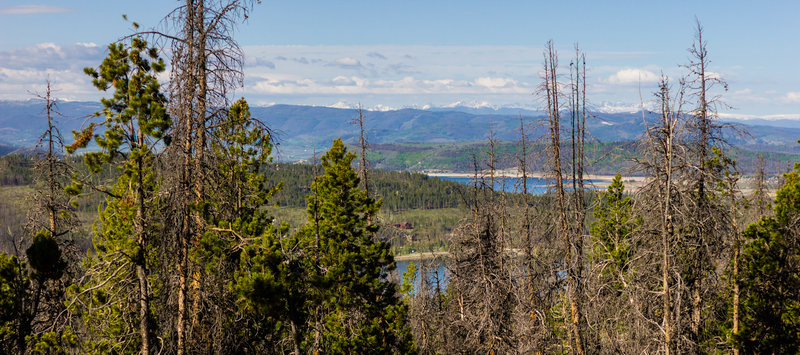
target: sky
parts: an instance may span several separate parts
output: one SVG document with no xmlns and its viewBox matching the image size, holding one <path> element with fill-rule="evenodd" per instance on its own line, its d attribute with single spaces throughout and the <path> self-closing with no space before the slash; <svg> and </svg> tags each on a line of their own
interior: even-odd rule
<svg viewBox="0 0 800 355">
<path fill-rule="evenodd" d="M 542 48 L 551 39 L 559 51 L 561 67 L 566 72 L 577 42 L 587 57 L 588 100 L 598 110 L 633 111 L 643 102 L 651 103 L 658 78 L 662 73 L 676 80 L 684 74 L 694 36 L 696 19 L 701 21 L 711 60 L 710 71 L 728 81 L 728 92 L 719 87 L 715 93 L 731 108 L 721 107 L 722 116 L 800 119 L 800 1 L 524 1 L 434 0 L 312 1 L 308 0 L 278 1 L 264 0 L 254 5 L 247 20 L 238 26 L 235 36 L 245 53 L 245 84 L 234 93 L 257 105 L 288 104 L 351 107 L 359 103 L 370 109 L 464 105 L 469 106 L 540 108 L 542 103 L 533 93 L 541 80 Z M 54 82 L 57 97 L 68 100 L 96 100 L 103 94 L 94 90 L 82 68 L 100 64 L 108 44 L 132 32 L 131 24 L 123 19 L 123 14 L 146 29 L 163 25 L 162 19 L 181 2 L 160 0 L 11 1 L 0 0 L 0 99 L 24 100 L 41 91 L 47 78 Z"/>
</svg>

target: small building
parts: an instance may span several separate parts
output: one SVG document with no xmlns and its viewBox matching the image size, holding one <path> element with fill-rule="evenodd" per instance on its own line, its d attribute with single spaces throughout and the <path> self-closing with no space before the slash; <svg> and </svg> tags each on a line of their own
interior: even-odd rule
<svg viewBox="0 0 800 355">
<path fill-rule="evenodd" d="M 402 223 L 397 223 L 393 224 L 393 227 L 400 229 L 404 229 L 406 230 L 413 229 L 413 225 L 411 223 L 407 222 L 400 222 Z"/>
</svg>

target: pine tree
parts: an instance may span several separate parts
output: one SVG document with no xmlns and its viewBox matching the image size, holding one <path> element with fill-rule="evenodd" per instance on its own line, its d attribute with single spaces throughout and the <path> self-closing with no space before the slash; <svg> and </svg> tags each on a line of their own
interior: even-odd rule
<svg viewBox="0 0 800 355">
<path fill-rule="evenodd" d="M 795 164 L 795 170 L 785 174 L 785 183 L 777 193 L 774 210 L 774 217 L 762 218 L 759 222 L 749 225 L 742 236 L 746 242 L 741 257 L 741 268 L 739 281 L 741 290 L 741 328 L 739 333 L 734 335 L 735 344 L 745 353 L 760 353 L 787 354 L 800 352 L 800 231 L 800 168 L 800 164 Z"/>
<path fill-rule="evenodd" d="M 77 297 L 86 296 L 82 304 L 88 307 L 84 315 L 90 331 L 99 338 L 90 342 L 89 347 L 99 351 L 151 353 L 154 349 L 152 341 L 155 334 L 152 305 L 153 297 L 161 296 L 153 286 L 152 270 L 158 256 L 153 249 L 158 185 L 158 180 L 154 173 L 153 161 L 161 139 L 171 123 L 164 106 L 166 99 L 155 76 L 165 69 L 165 64 L 158 56 L 156 48 L 148 47 L 147 42 L 134 36 L 129 43 L 116 43 L 109 45 L 109 54 L 98 68 L 86 68 L 85 72 L 92 77 L 94 86 L 103 92 L 113 87 L 113 97 L 100 100 L 105 108 L 95 116 L 103 116 L 102 122 L 91 124 L 81 132 L 75 132 L 76 142 L 68 148 L 69 153 L 84 147 L 93 139 L 101 150 L 84 154 L 84 159 L 91 173 L 100 173 L 103 164 L 114 164 L 122 173 L 106 200 L 106 207 L 101 213 L 93 243 L 96 254 L 86 261 L 87 280 Z M 94 128 L 104 127 L 103 134 L 95 134 Z"/>
<path fill-rule="evenodd" d="M 617 289 L 624 287 L 627 269 L 631 258 L 632 236 L 641 222 L 638 217 L 632 216 L 632 208 L 633 202 L 630 196 L 626 196 L 619 172 L 612 181 L 606 192 L 602 193 L 599 203 L 594 211 L 595 219 L 592 223 L 590 233 L 592 237 L 593 246 L 590 258 L 596 264 L 601 265 L 602 269 L 600 274 L 605 281 L 610 282 L 610 288 Z"/>
<path fill-rule="evenodd" d="M 0 256 L 0 351 L 7 353 L 23 352 L 25 348 L 18 348 L 19 343 L 18 340 L 20 336 L 25 337 L 19 331 L 19 323 L 22 304 L 20 296 L 30 287 L 30 279 L 25 264 L 19 260 L 16 256 L 3 253 Z"/>
<path fill-rule="evenodd" d="M 312 252 L 308 260 L 311 264 L 311 303 L 319 307 L 310 310 L 310 314 L 318 315 L 322 328 L 319 340 L 313 339 L 315 349 L 327 353 L 406 353 L 412 351 L 412 342 L 406 319 L 407 309 L 397 295 L 396 285 L 387 280 L 388 273 L 396 267 L 388 243 L 376 240 L 378 225 L 369 223 L 370 219 L 377 215 L 381 203 L 368 196 L 364 190 L 359 189 L 359 178 L 351 166 L 356 155 L 346 151 L 341 139 L 336 139 L 329 151 L 321 159 L 325 174 L 317 178 L 312 189 L 317 192 L 316 196 L 308 196 L 308 222 L 297 235 L 304 246 Z"/>
<path fill-rule="evenodd" d="M 259 121 L 252 118 L 246 101 L 242 98 L 229 108 L 227 120 L 223 122 L 218 133 L 219 141 L 211 145 L 220 178 L 215 184 L 214 204 L 207 209 L 213 213 L 207 223 L 207 231 L 192 251 L 193 261 L 205 267 L 208 284 L 227 285 L 219 289 L 206 289 L 203 298 L 214 300 L 216 307 L 211 311 L 220 313 L 206 318 L 225 323 L 215 329 L 214 352 L 230 351 L 234 352 L 254 349 L 266 352 L 285 352 L 280 343 L 289 331 L 283 321 L 301 323 L 304 319 L 291 317 L 303 306 L 292 302 L 298 298 L 290 290 L 299 272 L 295 272 L 297 263 L 289 259 L 292 241 L 279 239 L 287 232 L 288 226 L 276 226 L 264 207 L 280 188 L 281 184 L 270 186 L 262 171 L 272 159 L 270 155 L 273 147 L 269 132 Z M 238 312 L 242 317 L 230 317 Z"/>
</svg>

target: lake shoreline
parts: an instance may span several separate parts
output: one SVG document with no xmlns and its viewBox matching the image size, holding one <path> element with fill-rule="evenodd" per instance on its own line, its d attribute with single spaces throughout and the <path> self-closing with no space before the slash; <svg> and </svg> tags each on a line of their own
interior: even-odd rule
<svg viewBox="0 0 800 355">
<path fill-rule="evenodd" d="M 644 186 L 650 179 L 644 176 L 637 176 L 623 175 L 622 180 L 627 191 L 633 192 Z M 611 175 L 585 174 L 584 177 L 585 180 L 593 180 L 593 182 L 587 184 L 588 186 L 605 189 L 610 185 L 615 176 Z M 420 173 L 433 177 L 462 178 L 473 178 L 475 173 L 470 173 L 443 171 L 423 171 Z M 522 174 L 516 169 L 496 170 L 496 177 L 521 178 Z M 548 178 L 553 176 L 552 174 L 537 172 L 527 173 L 529 178 Z M 480 176 L 485 177 L 489 174 L 485 172 L 481 172 Z"/>
<path fill-rule="evenodd" d="M 449 257 L 449 252 L 445 251 L 437 251 L 435 252 L 427 252 L 407 254 L 394 257 L 395 261 L 412 261 L 427 260 L 431 260 L 437 258 L 444 258 Z"/>
</svg>

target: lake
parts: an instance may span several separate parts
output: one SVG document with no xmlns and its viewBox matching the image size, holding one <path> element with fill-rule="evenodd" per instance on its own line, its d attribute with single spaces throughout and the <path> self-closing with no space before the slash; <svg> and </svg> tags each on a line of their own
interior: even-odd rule
<svg viewBox="0 0 800 355">
<path fill-rule="evenodd" d="M 523 188 L 522 183 L 523 179 L 518 177 L 496 177 L 494 185 L 494 191 L 503 191 L 511 193 L 522 193 Z M 551 178 L 537 177 L 531 177 L 527 179 L 528 183 L 528 189 L 529 193 L 537 195 L 544 194 L 555 185 L 555 179 Z M 443 180 L 451 181 L 470 186 L 473 184 L 472 178 L 466 177 L 436 176 Z M 605 181 L 601 180 L 589 180 L 584 180 L 587 189 L 599 189 L 599 187 L 591 186 Z M 572 190 L 572 180 L 564 179 L 565 189 Z M 481 179 L 488 184 L 488 178 Z"/>
<path fill-rule="evenodd" d="M 417 272 L 415 276 L 414 293 L 416 293 L 420 284 L 419 271 L 421 267 L 427 267 L 436 270 L 436 274 L 430 273 L 428 277 L 431 283 L 435 286 L 435 279 L 438 276 L 442 289 L 446 286 L 449 275 L 446 266 L 446 260 L 443 258 L 407 261 L 396 261 L 397 268 L 390 276 L 390 280 L 398 284 L 402 283 L 403 272 L 406 272 L 410 262 L 414 262 L 417 267 Z M 503 190 L 510 193 L 522 193 L 522 178 L 514 177 L 495 178 L 494 190 L 499 191 Z M 546 193 L 551 189 L 555 183 L 555 179 L 551 178 L 537 177 L 528 178 L 528 189 L 531 194 L 538 195 Z M 472 186 L 472 178 L 464 177 L 436 176 L 443 180 L 452 181 L 469 186 Z M 592 186 L 607 181 L 601 180 L 589 180 L 585 180 L 586 189 L 600 189 L 600 187 Z M 572 186 L 571 180 L 565 179 L 564 185 L 567 190 L 571 190 Z M 488 182 L 488 177 L 481 180 Z"/>
<path fill-rule="evenodd" d="M 397 261 L 396 264 L 397 267 L 390 277 L 392 281 L 400 285 L 402 282 L 403 273 L 407 271 L 409 265 L 412 261 L 417 268 L 417 272 L 415 274 L 414 287 L 413 292 L 415 295 L 418 291 L 421 283 L 420 274 L 420 270 L 423 268 L 436 270 L 435 274 L 431 272 L 428 275 L 428 279 L 431 283 L 432 287 L 435 287 L 437 276 L 439 279 L 440 285 L 443 289 L 446 287 L 448 278 L 449 277 L 446 266 L 446 260 L 442 258 L 436 258 L 436 259 L 404 261 Z"/>
</svg>

